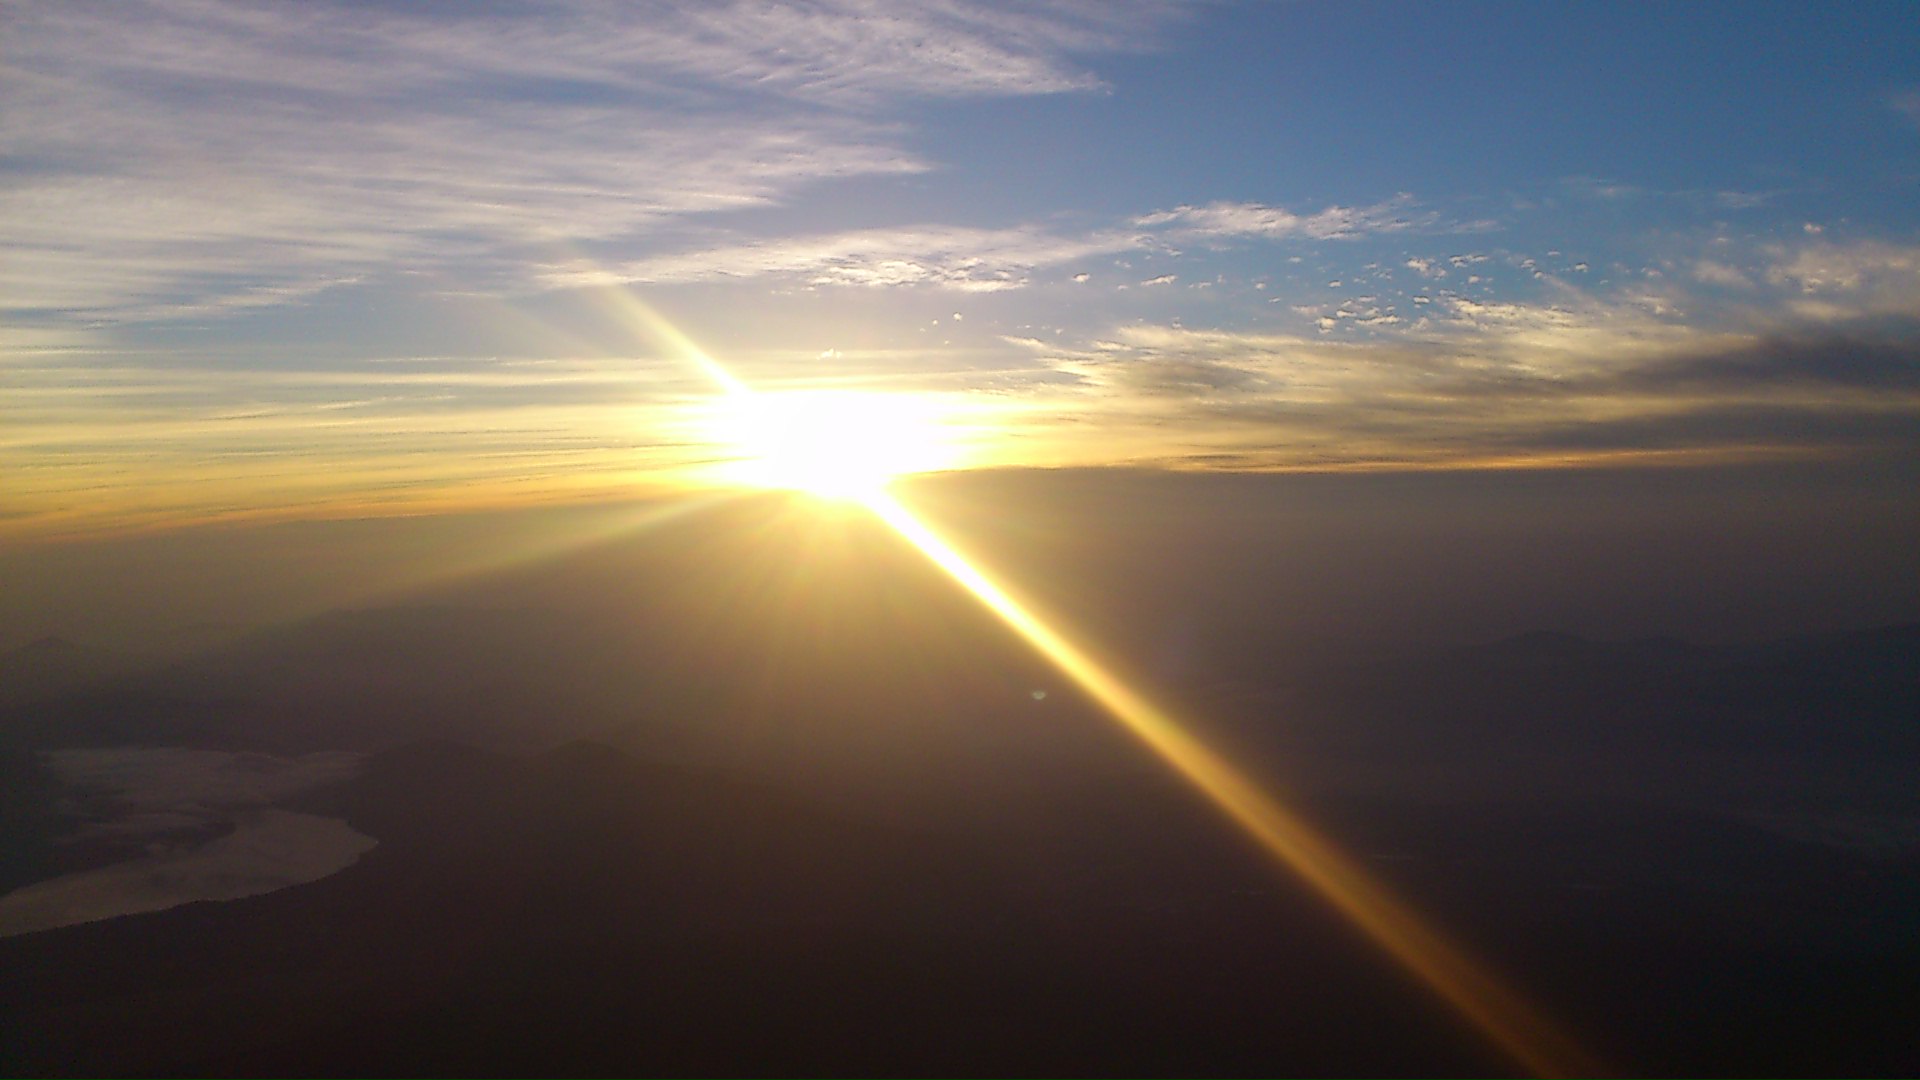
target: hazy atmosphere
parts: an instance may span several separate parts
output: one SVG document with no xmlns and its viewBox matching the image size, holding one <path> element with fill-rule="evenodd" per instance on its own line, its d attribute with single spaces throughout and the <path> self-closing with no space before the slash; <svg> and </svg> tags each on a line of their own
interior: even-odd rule
<svg viewBox="0 0 1920 1080">
<path fill-rule="evenodd" d="M 0 968 L 0 1070 L 13 1074 L 1912 1075 L 1920 976 L 1920 89 L 1920 26 L 1908 4 L 1434 5 L 1026 0 L 407 4 L 157 0 L 110 5 L 0 2 Z"/>
</svg>

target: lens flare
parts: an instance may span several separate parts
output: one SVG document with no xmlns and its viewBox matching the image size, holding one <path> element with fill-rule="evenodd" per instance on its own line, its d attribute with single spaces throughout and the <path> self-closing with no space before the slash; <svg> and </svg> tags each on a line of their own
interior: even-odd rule
<svg viewBox="0 0 1920 1080">
<path fill-rule="evenodd" d="M 712 436 L 723 445 L 740 448 L 742 456 L 715 471 L 719 480 L 751 486 L 803 491 L 828 498 L 861 499 L 878 492 L 899 475 L 936 470 L 952 464 L 956 455 L 931 401 L 916 396 L 841 390 L 805 390 L 730 394 L 713 404 Z"/>
<path fill-rule="evenodd" d="M 881 491 L 865 499 L 866 506 L 1101 704 L 1113 717 L 1198 788 L 1272 854 L 1308 882 L 1506 1052 L 1538 1076 L 1595 1075 L 1601 1070 L 1544 1016 L 1470 960 L 1463 951 L 1417 917 L 1333 845 L 1244 774 L 1178 724 L 1170 714 L 1134 690 L 1087 653 L 1022 606 L 892 496 Z"/>
<path fill-rule="evenodd" d="M 1172 714 L 1130 686 L 1089 653 L 1015 599 L 878 484 L 861 483 L 841 492 L 872 512 L 1098 702 L 1119 723 L 1204 794 L 1269 853 L 1323 895 L 1394 958 L 1517 1063 L 1539 1076 L 1601 1075 L 1606 1071 L 1544 1014 L 1474 961 L 1466 952 L 1390 894 L 1356 863 L 1251 778 L 1184 728 Z M 639 323 L 678 347 L 730 397 L 755 393 L 635 298 L 627 300 Z"/>
</svg>

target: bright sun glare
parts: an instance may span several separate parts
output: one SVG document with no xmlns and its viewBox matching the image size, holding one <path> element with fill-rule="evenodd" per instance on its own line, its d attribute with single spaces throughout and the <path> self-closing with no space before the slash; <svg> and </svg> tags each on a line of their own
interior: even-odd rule
<svg viewBox="0 0 1920 1080">
<path fill-rule="evenodd" d="M 753 486 L 797 490 L 831 498 L 862 499 L 875 495 L 897 476 L 949 467 L 958 455 L 934 403 L 920 396 L 862 391 L 808 390 L 730 393 L 718 402 L 716 437 L 724 445 L 736 448 L 741 456 L 722 470 L 727 479 Z"/>
<path fill-rule="evenodd" d="M 1380 945 L 1516 1060 L 1538 1075 L 1594 1075 L 1601 1069 L 1525 1000 L 1511 991 L 1374 880 L 1361 865 L 1307 825 L 1226 757 L 1211 748 L 1100 661 L 1022 605 L 884 489 L 898 475 L 952 467 L 961 455 L 950 415 L 936 396 L 861 391 L 755 391 L 701 352 L 674 327 L 633 298 L 621 295 L 639 321 L 679 347 L 722 391 L 711 403 L 709 438 L 733 452 L 721 475 L 736 483 L 797 490 L 861 503 L 987 607 L 1286 865 L 1333 902 Z"/>
</svg>

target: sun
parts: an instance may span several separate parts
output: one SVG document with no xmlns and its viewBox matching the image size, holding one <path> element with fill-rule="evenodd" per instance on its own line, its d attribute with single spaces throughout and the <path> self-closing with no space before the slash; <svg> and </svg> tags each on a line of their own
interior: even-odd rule
<svg viewBox="0 0 1920 1080">
<path fill-rule="evenodd" d="M 798 390 L 728 394 L 720 400 L 714 416 L 716 440 L 740 455 L 720 469 L 726 480 L 751 486 L 802 491 L 826 498 L 860 500 L 876 495 L 897 476 L 951 467 L 958 453 L 936 402 L 922 395 L 844 390 Z"/>
</svg>

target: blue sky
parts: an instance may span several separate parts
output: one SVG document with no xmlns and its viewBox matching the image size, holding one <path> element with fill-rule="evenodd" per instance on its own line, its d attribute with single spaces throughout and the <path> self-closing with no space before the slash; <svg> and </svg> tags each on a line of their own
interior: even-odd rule
<svg viewBox="0 0 1920 1080">
<path fill-rule="evenodd" d="M 0 528 L 26 536 L 261 513 L 325 513 L 606 493 L 726 456 L 696 419 L 706 388 L 631 303 L 659 314 L 757 385 L 850 387 L 919 393 L 949 412 L 972 464 L 1308 469 L 1713 462 L 1773 457 L 1911 458 L 1920 436 L 1920 24 L 1909 5 L 1408 5 L 820 2 L 807 4 L 8 4 L 0 137 L 0 451 L 15 463 L 0 491 Z"/>
</svg>

